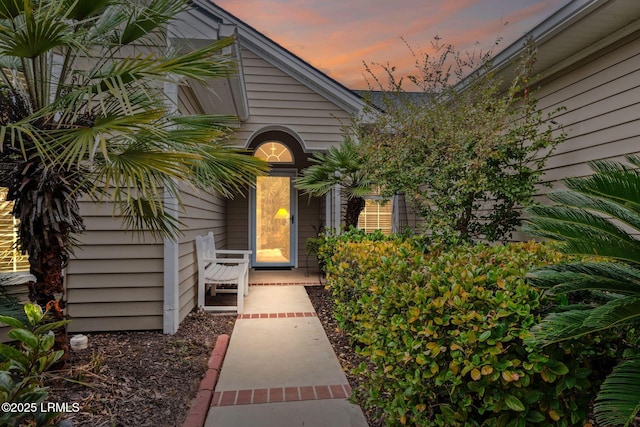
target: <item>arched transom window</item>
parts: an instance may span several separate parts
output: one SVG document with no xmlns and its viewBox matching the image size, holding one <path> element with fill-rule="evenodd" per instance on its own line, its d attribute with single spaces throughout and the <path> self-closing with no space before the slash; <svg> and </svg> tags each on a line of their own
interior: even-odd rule
<svg viewBox="0 0 640 427">
<path fill-rule="evenodd" d="M 293 153 L 291 151 L 287 146 L 279 142 L 271 141 L 260 144 L 255 151 L 254 156 L 271 163 L 294 163 Z"/>
</svg>

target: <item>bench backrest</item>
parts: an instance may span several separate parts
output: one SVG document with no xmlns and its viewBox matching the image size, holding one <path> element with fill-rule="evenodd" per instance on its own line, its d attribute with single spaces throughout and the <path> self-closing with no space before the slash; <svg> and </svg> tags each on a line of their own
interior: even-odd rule
<svg viewBox="0 0 640 427">
<path fill-rule="evenodd" d="M 209 232 L 206 236 L 196 236 L 196 247 L 198 266 L 199 273 L 203 272 L 207 265 L 206 259 L 215 259 L 216 257 L 215 241 L 214 237 L 213 232 Z"/>
</svg>

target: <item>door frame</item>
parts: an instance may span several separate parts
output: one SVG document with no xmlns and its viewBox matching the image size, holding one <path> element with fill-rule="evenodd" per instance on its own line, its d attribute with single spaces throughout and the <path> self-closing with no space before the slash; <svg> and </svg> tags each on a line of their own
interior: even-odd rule
<svg viewBox="0 0 640 427">
<path fill-rule="evenodd" d="M 293 184 L 293 180 L 297 175 L 297 169 L 293 168 L 273 168 L 268 176 L 288 177 L 291 179 L 290 196 L 290 213 L 293 217 L 290 232 L 290 261 L 287 263 L 258 263 L 256 259 L 257 255 L 257 250 L 256 246 L 257 240 L 257 232 L 256 227 L 257 221 L 256 217 L 257 213 L 256 200 L 256 186 L 253 187 L 249 193 L 249 247 L 252 252 L 251 257 L 251 268 L 275 268 L 298 268 L 298 225 L 299 221 L 298 212 L 298 194 L 297 190 Z"/>
</svg>

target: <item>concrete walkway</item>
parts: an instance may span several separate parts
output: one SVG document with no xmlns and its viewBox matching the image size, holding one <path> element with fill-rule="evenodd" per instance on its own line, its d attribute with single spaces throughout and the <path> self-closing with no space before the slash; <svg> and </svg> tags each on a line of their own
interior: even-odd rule
<svg viewBox="0 0 640 427">
<path fill-rule="evenodd" d="M 296 426 L 313 427 L 366 427 L 367 423 L 360 408 L 345 399 L 352 393 L 348 382 L 303 286 L 275 286 L 251 286 L 249 294 L 245 301 L 245 311 L 236 322 L 205 423 L 205 427 L 292 427 Z"/>
</svg>

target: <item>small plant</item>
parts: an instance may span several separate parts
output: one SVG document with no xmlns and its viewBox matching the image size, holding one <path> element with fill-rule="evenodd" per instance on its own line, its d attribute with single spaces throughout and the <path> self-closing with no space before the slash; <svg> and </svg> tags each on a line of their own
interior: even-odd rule
<svg viewBox="0 0 640 427">
<path fill-rule="evenodd" d="M 341 185 L 341 190 L 346 198 L 347 202 L 344 220 L 346 228 L 357 227 L 359 216 L 365 206 L 365 196 L 372 194 L 375 185 L 364 171 L 364 160 L 357 144 L 353 139 L 346 137 L 339 147 L 330 147 L 326 153 L 317 153 L 309 160 L 315 164 L 303 170 L 302 174 L 295 182 L 295 186 L 310 196 L 320 197 L 325 195 L 337 185 Z"/>
<path fill-rule="evenodd" d="M 5 344 L 0 344 L 0 400 L 3 404 L 3 409 L 0 413 L 0 425 L 9 427 L 18 426 L 28 423 L 28 425 L 43 426 L 52 425 L 59 414 L 52 412 L 41 411 L 41 406 L 48 397 L 48 389 L 42 385 L 42 374 L 61 358 L 63 354 L 62 350 L 54 351 L 54 330 L 65 325 L 70 321 L 46 322 L 48 311 L 44 312 L 40 306 L 35 304 L 25 304 L 24 311 L 27 320 L 26 324 L 14 317 L 0 315 L 0 321 L 12 327 L 8 335 L 11 339 L 18 341 L 19 348 Z M 6 411 L 4 405 L 8 404 Z"/>
</svg>

